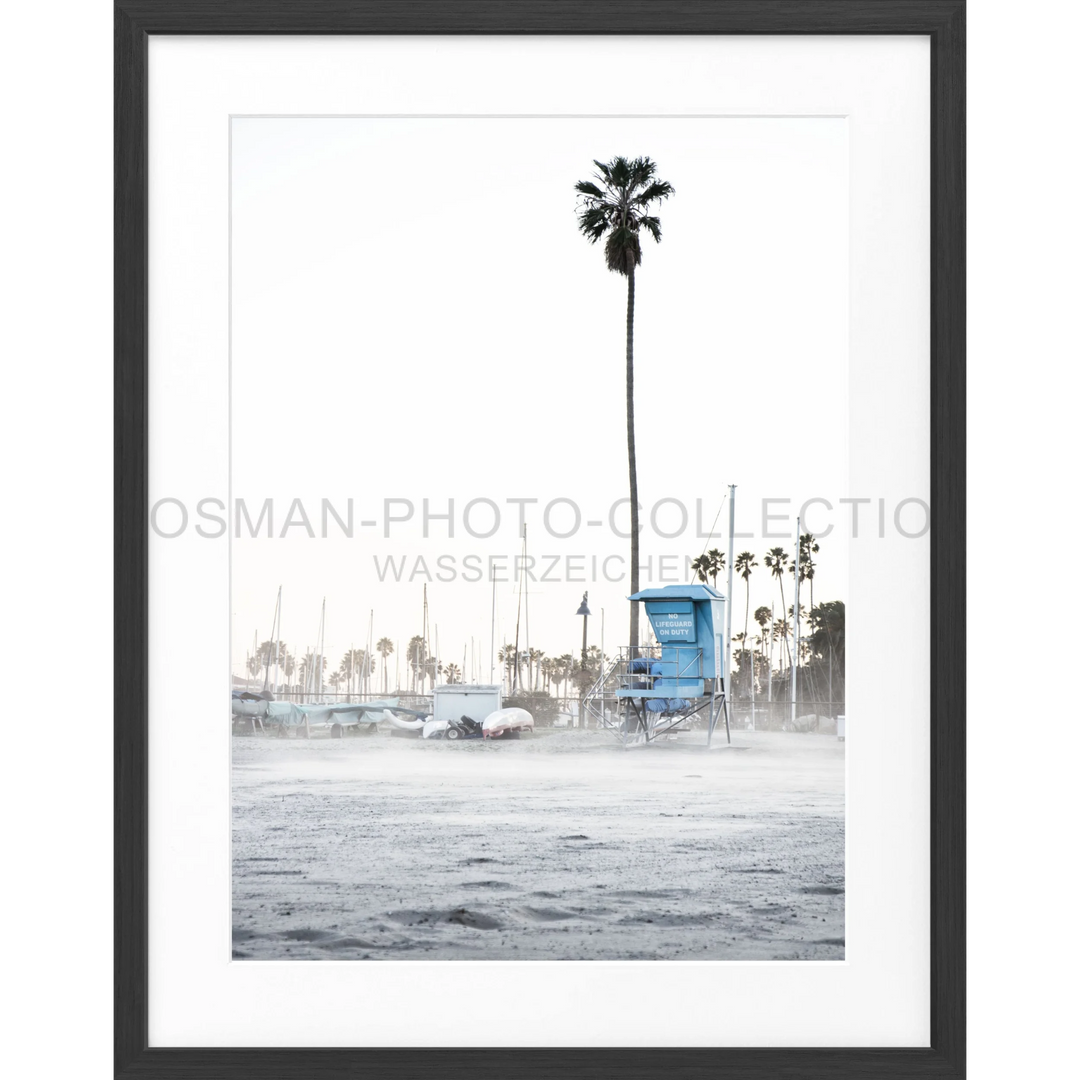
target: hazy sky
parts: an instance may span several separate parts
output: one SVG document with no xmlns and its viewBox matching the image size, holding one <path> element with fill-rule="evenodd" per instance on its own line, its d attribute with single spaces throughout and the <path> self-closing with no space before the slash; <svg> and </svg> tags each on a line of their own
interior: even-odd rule
<svg viewBox="0 0 1080 1080">
<path fill-rule="evenodd" d="M 580 649 L 581 620 L 574 615 L 585 588 L 608 651 L 626 641 L 627 492 L 624 351 L 626 286 L 576 230 L 574 182 L 592 172 L 592 158 L 648 154 L 677 192 L 660 210 L 663 243 L 646 242 L 638 277 L 635 339 L 642 586 L 683 581 L 685 561 L 707 546 L 727 547 L 725 505 L 711 542 L 696 535 L 699 515 L 708 534 L 730 484 L 738 484 L 737 544 L 761 558 L 769 546 L 792 541 L 762 538 L 762 498 L 791 499 L 772 531 L 791 534 L 801 502 L 847 495 L 848 127 L 843 119 L 243 118 L 232 121 L 232 497 L 274 501 L 274 538 L 233 540 L 233 670 L 240 671 L 256 630 L 267 638 L 278 585 L 284 586 L 283 639 L 296 649 L 314 645 L 322 598 L 327 597 L 326 652 L 333 670 L 345 649 L 365 645 L 373 608 L 375 635 L 403 645 L 420 629 L 424 583 L 441 656 L 488 678 L 492 594 L 490 556 L 498 583 L 496 645 L 512 640 L 517 606 L 512 559 L 520 554 L 519 504 L 524 506 L 536 577 L 529 583 L 529 642 L 550 655 Z M 848 514 L 814 507 L 810 527 L 837 527 L 822 541 L 814 599 L 846 598 Z M 750 609 L 779 599 L 762 565 L 751 579 Z M 343 515 L 353 499 L 354 537 L 331 519 L 322 539 L 321 499 Z M 301 499 L 317 538 L 310 539 L 297 513 L 279 538 L 292 500 Z M 453 537 L 446 519 L 431 518 L 424 538 L 423 506 L 445 515 L 453 499 Z M 741 629 L 745 592 L 735 582 L 735 630 Z M 402 579 L 378 575 L 392 556 Z"/>
</svg>

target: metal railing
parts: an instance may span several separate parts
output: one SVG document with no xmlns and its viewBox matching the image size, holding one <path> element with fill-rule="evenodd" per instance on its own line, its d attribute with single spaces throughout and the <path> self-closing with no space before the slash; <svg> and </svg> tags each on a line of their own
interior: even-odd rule
<svg viewBox="0 0 1080 1080">
<path fill-rule="evenodd" d="M 669 645 L 648 646 L 621 646 L 613 674 L 619 690 L 652 690 L 659 679 L 661 686 L 673 680 L 698 681 L 703 678 L 703 653 L 700 647 Z M 677 696 L 677 686 L 672 686 L 672 697 Z"/>
<path fill-rule="evenodd" d="M 613 689 L 609 691 L 608 687 L 621 660 L 617 657 L 608 661 L 607 665 L 602 667 L 599 675 L 582 699 L 585 711 L 584 720 L 587 727 L 590 720 L 598 727 L 613 730 L 621 726 L 622 721 L 618 711 L 618 703 L 619 699 L 615 697 Z"/>
<path fill-rule="evenodd" d="M 674 680 L 681 680 L 685 683 L 702 681 L 703 675 L 703 650 L 698 647 L 666 645 L 651 646 L 621 646 L 617 656 L 606 665 L 583 697 L 586 724 L 621 734 L 626 733 L 626 693 L 636 691 L 650 692 L 670 687 L 672 699 L 680 697 L 680 688 Z M 690 717 L 686 727 L 692 727 L 703 721 L 698 717 Z"/>
<path fill-rule="evenodd" d="M 791 700 L 781 701 L 751 700 L 742 698 L 729 700 L 729 705 L 732 728 L 742 730 L 760 730 L 818 732 L 836 732 L 836 716 L 845 714 L 845 701 L 839 700 L 804 699 L 801 695 L 797 702 L 793 721 Z"/>
<path fill-rule="evenodd" d="M 318 692 L 290 687 L 280 687 L 273 695 L 273 700 L 291 702 L 295 704 L 329 705 L 336 704 L 361 704 L 371 701 L 382 701 L 388 699 L 397 699 L 401 707 L 420 710 L 432 708 L 433 698 L 431 694 L 421 694 L 407 690 L 390 690 L 386 692 L 351 693 L 328 690 Z"/>
</svg>

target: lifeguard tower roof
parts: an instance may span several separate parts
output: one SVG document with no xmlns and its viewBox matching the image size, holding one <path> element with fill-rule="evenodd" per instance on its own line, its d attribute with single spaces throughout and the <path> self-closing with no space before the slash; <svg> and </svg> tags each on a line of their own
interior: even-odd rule
<svg viewBox="0 0 1080 1080">
<path fill-rule="evenodd" d="M 694 584 L 674 585 L 642 590 L 628 597 L 632 601 L 665 600 L 692 600 L 696 601 L 723 600 L 724 596 L 712 587 L 705 584 L 693 583 Z"/>
</svg>

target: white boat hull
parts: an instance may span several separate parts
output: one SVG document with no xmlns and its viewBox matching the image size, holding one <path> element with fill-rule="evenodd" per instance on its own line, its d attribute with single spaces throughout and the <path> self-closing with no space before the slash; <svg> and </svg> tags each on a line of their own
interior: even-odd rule
<svg viewBox="0 0 1080 1080">
<path fill-rule="evenodd" d="M 411 731 L 421 731 L 425 725 L 425 719 L 422 717 L 399 717 L 389 710 L 384 710 L 381 718 L 397 729 Z"/>
<path fill-rule="evenodd" d="M 526 710 L 519 708 L 507 708 L 491 713 L 483 722 L 483 738 L 497 738 L 509 732 L 520 731 L 532 731 L 534 727 L 534 721 L 532 715 Z"/>
</svg>

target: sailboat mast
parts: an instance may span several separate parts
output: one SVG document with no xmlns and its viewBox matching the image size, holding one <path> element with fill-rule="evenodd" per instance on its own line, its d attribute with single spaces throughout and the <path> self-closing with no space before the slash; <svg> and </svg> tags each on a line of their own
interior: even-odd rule
<svg viewBox="0 0 1080 1080">
<path fill-rule="evenodd" d="M 421 676 L 421 692 L 425 692 L 426 687 L 427 671 L 430 648 L 428 625 L 428 605 L 426 587 L 426 582 L 423 587 L 422 639 Z"/>
<path fill-rule="evenodd" d="M 373 638 L 373 609 L 370 609 L 369 618 L 369 630 L 367 642 L 367 646 L 364 659 L 364 693 L 370 696 L 371 690 L 371 678 Z"/>
<path fill-rule="evenodd" d="M 772 674 L 774 659 L 775 627 L 775 602 L 771 600 L 770 607 L 769 640 L 768 681 L 768 687 L 767 694 L 769 705 L 769 710 L 768 714 L 771 721 L 773 714 L 771 707 L 772 701 Z"/>
<path fill-rule="evenodd" d="M 529 626 L 528 584 L 529 574 L 529 567 L 527 549 L 527 525 L 523 525 L 523 546 L 524 594 L 526 655 L 528 659 L 529 671 L 529 692 L 533 691 L 533 660 L 530 641 Z"/>
<path fill-rule="evenodd" d="M 279 584 L 279 587 L 275 608 L 274 623 L 274 629 L 272 635 L 273 645 L 274 673 L 273 692 L 276 696 L 278 692 L 279 670 L 278 672 L 279 660 L 280 626 L 281 604 L 282 588 Z"/>
<path fill-rule="evenodd" d="M 265 657 L 265 667 L 263 691 L 267 692 L 269 688 L 271 663 L 273 662 L 276 670 L 276 638 L 280 608 L 281 586 L 276 599 L 268 650 Z"/>
<path fill-rule="evenodd" d="M 317 677 L 317 693 L 321 701 L 323 690 L 323 682 L 322 678 L 325 634 L 325 616 L 326 598 L 324 597 L 322 603 L 318 643 L 318 653 L 316 661 Z"/>
<path fill-rule="evenodd" d="M 517 614 L 515 628 L 514 657 L 513 680 L 511 690 L 512 697 L 517 691 L 519 672 L 519 649 L 522 595 L 522 584 L 519 576 L 518 583 L 518 597 Z M 523 549 L 526 542 L 525 537 L 526 533 L 523 527 Z"/>
<path fill-rule="evenodd" d="M 492 574 L 492 604 L 491 627 L 489 683 L 493 683 L 494 679 L 495 647 L 495 625 L 496 603 L 496 584 L 494 576 Z"/>
</svg>

